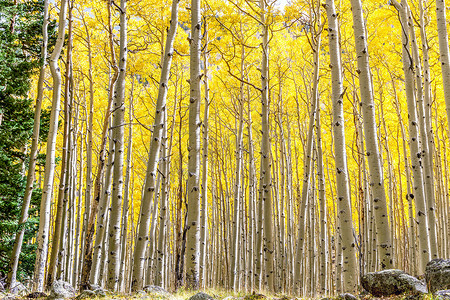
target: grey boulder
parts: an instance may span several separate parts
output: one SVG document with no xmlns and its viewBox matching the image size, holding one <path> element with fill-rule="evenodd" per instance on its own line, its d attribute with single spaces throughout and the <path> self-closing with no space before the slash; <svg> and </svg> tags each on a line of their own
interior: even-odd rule
<svg viewBox="0 0 450 300">
<path fill-rule="evenodd" d="M 50 294 L 47 299 L 60 299 L 71 298 L 75 297 L 75 289 L 67 282 L 61 280 L 57 280 L 52 283 Z"/>
<path fill-rule="evenodd" d="M 433 259 L 427 264 L 425 272 L 425 276 L 428 288 L 429 288 L 430 292 L 434 292 L 440 290 L 446 290 L 450 289 L 450 259 Z"/>
<path fill-rule="evenodd" d="M 353 294 L 347 293 L 343 293 L 345 294 L 340 294 L 337 298 L 337 299 L 342 300 L 357 300 L 357 299 Z"/>
<path fill-rule="evenodd" d="M 147 286 L 146 286 L 142 289 L 147 293 L 162 296 L 169 296 L 172 294 L 163 288 L 159 286 L 153 285 L 149 285 Z"/>
<path fill-rule="evenodd" d="M 436 291 L 434 295 L 435 295 L 436 299 L 442 300 L 446 299 L 444 300 L 450 299 L 450 290 L 438 290 L 440 291 Z"/>
<path fill-rule="evenodd" d="M 414 277 L 405 273 L 404 271 L 392 269 L 375 272 L 365 274 L 361 279 L 362 287 L 376 297 L 404 294 L 422 294 L 427 293 L 427 288 L 425 284 Z"/>
</svg>

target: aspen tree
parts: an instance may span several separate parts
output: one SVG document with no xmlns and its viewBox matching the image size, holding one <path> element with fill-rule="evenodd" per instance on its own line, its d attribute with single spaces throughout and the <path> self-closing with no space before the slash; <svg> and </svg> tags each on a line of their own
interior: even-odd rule
<svg viewBox="0 0 450 300">
<path fill-rule="evenodd" d="M 121 247 L 119 281 L 119 290 L 124 290 L 125 285 L 125 281 L 126 275 L 125 270 L 127 258 L 126 259 L 128 239 L 127 241 L 128 233 L 128 225 L 129 203 L 130 178 L 131 176 L 132 154 L 133 144 L 133 125 L 132 127 L 133 119 L 133 94 L 134 90 L 135 78 L 134 74 L 132 74 L 132 84 L 130 93 L 128 119 L 129 119 L 128 136 L 127 155 L 126 160 L 127 164 L 126 171 L 124 186 L 124 192 L 122 214 L 122 220 L 121 239 L 120 243 Z"/>
<path fill-rule="evenodd" d="M 182 246 L 182 242 L 185 241 L 185 230 L 183 233 L 182 224 L 183 202 L 183 163 L 182 140 L 182 122 L 183 118 L 182 111 L 182 107 L 181 103 L 183 99 L 183 81 L 184 73 L 182 68 L 181 75 L 181 87 L 180 89 L 181 93 L 178 106 L 179 107 L 178 112 L 179 118 L 178 139 L 179 143 L 178 150 L 179 159 L 178 186 L 178 192 L 176 204 L 176 217 L 175 228 L 174 230 L 176 234 L 175 245 L 175 270 L 174 274 L 175 278 L 175 290 L 182 286 L 183 282 L 184 254 L 185 249 Z"/>
<path fill-rule="evenodd" d="M 163 116 L 166 109 L 166 98 L 168 87 L 168 82 L 173 54 L 173 43 L 175 38 L 178 21 L 178 6 L 179 0 L 173 0 L 172 5 L 171 18 L 169 30 L 165 45 L 163 61 L 160 78 L 158 92 L 158 97 L 155 109 L 155 116 L 151 141 L 144 188 L 141 203 L 140 214 L 140 220 L 137 226 L 137 236 L 133 257 L 133 265 L 131 287 L 132 291 L 137 291 L 143 287 L 143 274 L 145 255 L 145 250 L 147 247 L 150 222 L 150 211 L 151 201 L 154 195 L 156 189 L 155 185 L 157 169 L 157 165 L 159 158 L 163 129 L 166 125 L 163 121 Z"/>
<path fill-rule="evenodd" d="M 436 0 L 436 19 L 438 36 L 439 46 L 439 59 L 441 66 L 442 78 L 444 94 L 447 116 L 448 127 L 450 128 L 450 53 L 449 49 L 448 36 L 446 16 L 446 4 L 445 0 Z"/>
<path fill-rule="evenodd" d="M 82 244 L 82 230 L 81 226 L 82 204 L 82 192 L 84 187 L 83 180 L 84 165 L 83 138 L 83 122 L 81 125 L 79 136 L 80 136 L 79 159 L 79 163 L 76 168 L 79 172 L 79 183 L 77 195 L 77 201 L 75 205 L 77 206 L 76 211 L 76 221 L 74 217 L 74 221 L 76 224 L 75 233 L 74 258 L 74 262 L 72 278 L 72 282 L 73 286 L 78 286 L 79 281 L 78 280 L 80 276 L 81 272 L 82 252 L 83 249 Z"/>
<path fill-rule="evenodd" d="M 366 155 L 368 158 L 370 177 L 373 194 L 374 209 L 376 232 L 376 239 L 378 252 L 379 266 L 383 269 L 387 269 L 392 268 L 393 257 L 389 226 L 382 168 L 379 157 L 379 150 L 375 117 L 372 80 L 370 72 L 368 48 L 366 32 L 366 27 L 364 21 L 361 0 L 351 0 L 353 23 L 357 60 L 360 91 L 364 126 L 364 132 L 366 148 Z"/>
<path fill-rule="evenodd" d="M 325 181 L 324 166 L 323 157 L 322 140 L 320 110 L 319 108 L 317 111 L 316 125 L 317 147 L 317 170 L 319 199 L 320 229 L 320 245 L 319 274 L 319 282 L 320 294 L 323 295 L 327 294 L 327 273 L 328 263 L 327 259 L 328 251 L 328 245 L 327 241 L 328 237 L 327 222 L 327 205 L 326 198 Z M 335 145 L 336 148 L 336 142 Z"/>
<path fill-rule="evenodd" d="M 437 258 L 437 239 L 436 228 L 435 203 L 436 202 L 434 190 L 433 157 L 434 142 L 433 139 L 433 129 L 431 125 L 431 103 L 430 76 L 430 71 L 427 36 L 425 28 L 425 15 L 423 5 L 427 5 L 426 0 L 419 2 L 420 34 L 422 43 L 423 65 L 423 76 L 422 74 L 419 50 L 415 36 L 411 10 L 408 4 L 408 18 L 410 25 L 410 36 L 412 40 L 414 58 L 416 69 L 416 84 L 420 86 L 416 89 L 418 94 L 420 118 L 419 119 L 420 131 L 422 142 L 422 152 L 425 152 L 424 162 L 425 180 L 426 184 L 427 210 L 428 221 L 430 236 L 430 249 L 432 258 Z M 418 93 L 423 91 L 423 97 Z M 423 77 L 423 83 L 420 81 Z"/>
<path fill-rule="evenodd" d="M 67 0 L 62 0 L 60 4 L 59 20 L 58 25 L 58 34 L 55 46 L 50 58 L 49 64 L 53 79 L 53 84 L 52 107 L 50 119 L 50 127 L 48 135 L 46 157 L 44 184 L 42 194 L 40 212 L 39 231 L 37 241 L 38 245 L 34 270 L 34 290 L 39 291 L 43 291 L 44 287 L 44 276 L 47 259 L 50 223 L 50 211 L 55 169 L 55 153 L 59 114 L 60 109 L 61 75 L 58 63 L 64 43 L 67 5 Z"/>
<path fill-rule="evenodd" d="M 398 97 L 394 78 L 394 74 L 390 74 L 391 78 L 391 83 L 395 101 L 395 106 L 396 112 L 399 122 L 402 144 L 402 150 L 403 154 L 404 166 L 406 178 L 406 197 L 405 197 L 408 202 L 409 226 L 405 231 L 408 236 L 408 253 L 409 257 L 410 265 L 409 273 L 416 274 L 416 258 L 415 235 L 413 205 L 412 206 L 413 199 L 411 190 L 410 175 L 410 167 L 409 160 L 407 154 L 407 139 L 402 117 L 401 114 L 401 110 Z M 399 161 L 399 174 L 401 174 L 400 168 L 401 168 Z M 405 222 L 407 220 L 402 220 Z"/>
<path fill-rule="evenodd" d="M 303 272 L 301 272 L 301 266 L 305 267 L 304 253 L 305 251 L 305 237 L 307 222 L 307 208 L 308 196 L 313 165 L 312 159 L 314 139 L 314 128 L 319 98 L 318 90 L 319 72 L 319 65 L 320 39 L 320 35 L 314 36 L 315 39 L 313 47 L 314 57 L 314 62 L 313 85 L 311 92 L 311 108 L 308 129 L 306 145 L 304 153 L 303 177 L 302 184 L 300 209 L 298 214 L 299 220 L 297 247 L 295 253 L 294 267 L 293 288 L 295 293 L 299 291 L 299 289 L 303 288 Z"/>
<path fill-rule="evenodd" d="M 405 0 L 401 2 L 393 1 L 392 3 L 399 12 L 402 26 L 402 55 L 403 69 L 405 77 L 405 86 L 408 110 L 408 118 L 410 142 L 411 162 L 413 173 L 413 178 L 414 182 L 413 191 L 416 207 L 416 213 L 419 230 L 420 262 L 419 273 L 425 272 L 425 267 L 430 259 L 430 251 L 428 227 L 426 207 L 426 202 L 422 169 L 423 165 L 419 144 L 420 140 L 415 100 L 414 85 L 413 62 L 408 58 L 412 57 L 410 41 L 408 37 L 409 28 L 412 24 L 408 24 L 407 8 L 407 4 Z"/>
<path fill-rule="evenodd" d="M 162 140 L 161 155 L 161 170 L 162 184 L 160 194 L 159 226 L 158 241 L 156 247 L 156 253 L 155 284 L 158 286 L 162 286 L 162 271 L 163 273 L 162 265 L 163 267 L 162 261 L 164 257 L 164 251 L 163 247 L 164 241 L 164 237 L 166 233 L 167 221 L 167 190 L 168 162 L 167 153 L 168 149 L 167 140 L 167 126 L 163 128 Z M 167 112 L 165 109 L 163 118 L 163 122 L 167 125 Z"/>
<path fill-rule="evenodd" d="M 95 184 L 99 183 L 98 192 L 98 201 L 92 203 L 92 207 L 95 207 L 96 211 L 96 216 L 92 216 L 94 222 L 93 226 L 96 225 L 95 236 L 95 243 L 92 247 L 93 254 L 91 259 L 92 269 L 90 273 L 90 282 L 94 284 L 100 283 L 102 278 L 105 261 L 105 252 L 108 247 L 108 243 L 106 239 L 108 228 L 108 220 L 110 203 L 112 175 L 115 154 L 114 143 L 109 130 L 112 124 L 111 120 L 113 95 L 111 93 L 108 110 L 103 124 L 104 136 L 102 141 L 104 142 L 104 151 L 104 158 L 100 157 L 103 169 L 101 175 L 97 169 L 97 176 L 102 176 L 97 178 L 96 179 Z M 110 84 L 115 84 L 116 78 L 110 78 Z M 111 91 L 114 92 L 115 87 L 110 85 Z M 106 148 L 106 144 L 108 141 L 109 137 L 108 150 Z M 106 154 L 108 154 L 108 159 L 105 164 Z M 94 201 L 96 198 L 96 191 L 94 191 Z M 95 217 L 97 217 L 97 224 L 95 224 Z M 114 79 L 114 83 L 111 81 Z"/>
<path fill-rule="evenodd" d="M 109 187 L 111 178 L 109 167 L 105 175 L 105 163 L 107 152 L 106 148 L 108 139 L 108 133 L 115 82 L 118 76 L 118 69 L 116 62 L 114 51 L 112 30 L 111 17 L 111 3 L 107 2 L 108 12 L 108 17 L 109 25 L 108 29 L 112 68 L 114 72 L 110 78 L 109 83 L 108 104 L 103 122 L 100 151 L 98 156 L 97 171 L 94 186 L 94 195 L 91 205 L 86 229 L 83 254 L 83 263 L 80 284 L 81 289 L 88 289 L 91 284 L 97 284 L 99 266 L 100 262 L 99 253 L 104 247 L 103 242 L 104 231 L 106 228 L 106 215 L 108 204 Z M 110 138 L 108 161 L 108 165 L 111 165 L 114 158 L 114 144 Z M 106 177 L 106 183 L 102 194 L 102 183 Z M 97 217 L 97 230 L 95 230 L 95 221 Z M 95 248 L 93 244 L 94 232 L 95 234 Z"/>
<path fill-rule="evenodd" d="M 115 92 L 112 106 L 113 112 L 113 118 L 112 139 L 114 143 L 115 154 L 114 163 L 112 189 L 111 206 L 109 217 L 108 242 L 108 267 L 107 288 L 112 291 L 117 291 L 118 287 L 120 268 L 120 244 L 121 212 L 123 193 L 123 175 L 124 145 L 124 133 L 125 91 L 126 72 L 127 60 L 127 27 L 126 0 L 121 0 L 119 11 L 120 15 L 119 68 L 119 74 L 116 83 Z"/>
<path fill-rule="evenodd" d="M 202 201 L 201 210 L 201 231 L 200 236 L 201 240 L 200 263 L 200 282 L 203 288 L 207 286 L 205 282 L 207 273 L 206 262 L 207 253 L 208 227 L 208 159 L 209 137 L 209 108 L 210 104 L 209 93 L 209 78 L 208 69 L 209 65 L 208 34 L 207 24 L 205 21 L 203 40 L 204 38 L 205 48 L 203 52 L 204 76 L 203 84 L 204 86 L 204 96 L 205 104 L 204 102 L 203 131 L 203 142 L 202 165 L 202 174 L 201 197 Z"/>
<path fill-rule="evenodd" d="M 262 131 L 261 146 L 261 197 L 259 201 L 263 203 L 264 211 L 264 224 L 263 228 L 264 232 L 263 238 L 264 260 L 265 265 L 264 272 L 264 283 L 270 291 L 274 291 L 274 257 L 273 253 L 274 249 L 273 236 L 272 189 L 270 145 L 269 118 L 269 99 L 268 95 L 269 91 L 268 81 L 269 71 L 268 73 L 269 63 L 269 27 L 267 19 L 267 9 L 265 0 L 260 0 L 260 16 L 262 44 L 261 77 Z"/>
<path fill-rule="evenodd" d="M 343 106 L 343 85 L 341 61 L 340 54 L 341 52 L 339 42 L 339 27 L 334 2 L 333 0 L 327 0 L 326 5 L 328 20 L 329 41 L 330 55 L 330 66 L 332 74 L 332 95 L 334 148 L 337 189 L 337 207 L 339 214 L 339 224 L 342 241 L 343 267 L 343 288 L 345 292 L 355 292 L 357 288 L 357 272 L 355 272 L 357 267 L 356 258 L 356 245 L 353 235 L 353 225 L 348 173 L 345 134 L 345 124 Z"/>
<path fill-rule="evenodd" d="M 72 125 L 71 114 L 71 110 L 72 106 L 71 102 L 72 98 L 70 94 L 70 81 L 71 74 L 70 65 L 72 54 L 72 4 L 69 0 L 68 5 L 68 36 L 67 55 L 65 65 L 66 70 L 65 73 L 64 98 L 64 124 L 62 158 L 58 196 L 57 203 L 57 210 L 55 220 L 54 233 L 52 239 L 51 253 L 50 258 L 46 284 L 47 288 L 50 288 L 54 280 L 60 278 L 57 274 L 61 267 L 61 255 L 58 255 L 64 246 L 65 232 L 66 219 L 67 189 L 69 176 L 70 156 L 70 129 Z"/>
<path fill-rule="evenodd" d="M 256 188 L 255 167 L 254 150 L 252 130 L 251 102 L 249 94 L 249 88 L 247 85 L 247 112 L 248 116 L 247 120 L 248 146 L 249 157 L 248 166 L 249 188 L 248 186 L 249 194 L 248 199 L 249 203 L 250 219 L 250 227 L 251 231 L 250 238 L 250 244 L 249 249 L 252 249 L 249 262 L 250 266 L 248 270 L 251 278 L 250 281 L 250 289 L 254 289 L 255 285 L 256 274 L 254 261 L 256 260 L 255 256 L 259 255 L 259 252 L 257 252 L 257 242 L 256 233 L 257 229 L 256 214 Z"/>
<path fill-rule="evenodd" d="M 91 35 L 85 20 L 83 19 L 83 24 L 85 28 L 86 34 L 86 42 L 88 50 L 88 56 L 89 68 L 88 72 L 89 86 L 89 112 L 87 132 L 86 162 L 86 178 L 85 201 L 85 208 L 83 224 L 83 228 L 84 234 L 86 234 L 88 222 L 90 217 L 91 199 L 92 195 L 93 173 L 92 159 L 93 145 L 93 129 L 94 107 L 94 88 L 93 65 L 92 56 Z"/>
<path fill-rule="evenodd" d="M 52 249 L 52 255 L 54 250 L 58 256 L 57 261 L 57 271 L 55 275 L 58 279 L 63 278 L 67 280 L 67 275 L 62 273 L 64 269 L 67 273 L 68 268 L 66 266 L 68 259 L 67 247 L 68 245 L 70 236 L 68 232 L 69 228 L 70 206 L 71 191 L 73 191 L 71 185 L 73 178 L 72 164 L 74 159 L 73 154 L 73 133 L 74 129 L 73 106 L 74 101 L 73 96 L 72 52 L 73 44 L 73 20 L 72 16 L 73 6 L 73 1 L 68 1 L 68 37 L 66 62 L 65 83 L 64 93 L 65 103 L 65 107 L 64 111 L 65 115 L 65 124 L 67 127 L 64 139 L 67 139 L 66 149 L 63 150 L 66 152 L 65 165 L 61 172 L 65 178 L 61 178 L 62 184 L 60 184 L 60 192 L 62 195 L 62 208 L 63 206 L 62 217 L 60 227 L 59 239 L 62 239 L 59 243 L 59 248 Z M 56 239 L 56 231 L 53 238 L 53 240 Z M 52 284 L 48 285 L 49 288 Z"/>
<path fill-rule="evenodd" d="M 186 288 L 196 290 L 199 288 L 199 271 L 200 237 L 200 209 L 199 180 L 200 158 L 200 129 L 201 123 L 199 117 L 200 112 L 201 92 L 200 83 L 202 74 L 200 74 L 201 30 L 200 5 L 200 0 L 191 0 L 191 27 L 189 43 L 190 43 L 190 95 L 189 116 L 188 177 L 187 189 L 188 197 L 188 206 L 186 242 Z"/>
<path fill-rule="evenodd" d="M 49 6 L 48 0 L 44 0 L 43 5 L 42 43 L 41 48 L 41 63 L 39 71 L 39 77 L 37 85 L 37 94 L 35 107 L 34 120 L 31 149 L 30 150 L 30 160 L 28 168 L 27 178 L 25 190 L 19 222 L 18 221 L 19 227 L 25 223 L 28 218 L 28 211 L 30 206 L 35 176 L 37 158 L 38 152 L 40 128 L 40 120 L 44 89 L 45 72 L 47 65 L 47 55 L 48 51 L 47 47 L 48 43 L 48 32 L 49 18 L 48 14 Z M 22 227 L 16 234 L 12 253 L 9 261 L 7 282 L 10 290 L 16 285 L 16 278 L 18 265 L 24 237 L 25 230 Z"/>
<path fill-rule="evenodd" d="M 240 194 L 241 196 L 241 178 L 243 154 L 243 104 L 244 84 L 241 80 L 240 85 L 240 91 L 238 101 L 239 115 L 238 120 L 239 126 L 237 130 L 236 148 L 235 152 L 236 154 L 234 192 L 234 199 L 233 197 L 234 208 L 233 229 L 232 246 L 230 258 L 231 262 L 231 270 L 230 286 L 234 291 L 239 290 L 239 275 L 238 268 L 240 259 L 239 250 L 239 238 L 240 236 L 239 231 L 242 226 L 241 223 L 242 219 L 239 215 L 239 212 L 244 203 L 241 203 Z M 240 67 L 241 79 L 243 79 L 245 50 L 243 44 L 241 47 L 241 58 Z"/>
<path fill-rule="evenodd" d="M 158 286 L 169 286 L 170 281 L 163 276 L 169 274 L 169 265 L 165 260 L 170 257 L 166 251 L 168 242 L 166 239 L 170 231 L 168 229 L 170 220 L 168 211 L 169 189 L 169 181 L 171 162 L 172 149 L 174 132 L 175 120 L 177 109 L 177 103 L 175 102 L 173 111 L 170 138 L 170 142 L 167 146 L 167 129 L 163 133 L 164 146 L 162 156 L 163 154 L 163 159 L 162 172 L 164 177 L 162 182 L 160 218 L 159 239 L 158 243 L 156 276 L 155 283 Z M 175 100 L 176 98 L 176 91 L 175 93 Z"/>
</svg>

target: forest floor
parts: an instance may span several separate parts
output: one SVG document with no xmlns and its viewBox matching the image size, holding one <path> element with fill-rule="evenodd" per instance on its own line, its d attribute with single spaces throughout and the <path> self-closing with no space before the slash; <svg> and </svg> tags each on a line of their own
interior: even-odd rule
<svg viewBox="0 0 450 300">
<path fill-rule="evenodd" d="M 341 300 L 350 300 L 350 298 L 336 295 L 336 296 L 321 297 L 317 296 L 316 298 L 301 297 L 297 297 L 281 294 L 275 294 L 260 292 L 262 293 L 236 292 L 225 290 L 210 289 L 201 291 L 217 300 L 292 300 L 302 299 Z M 146 294 L 122 295 L 124 294 L 109 295 L 106 297 L 97 299 L 111 300 L 118 299 L 134 299 L 157 300 L 188 300 L 200 291 L 180 291 L 170 295 Z M 358 296 L 354 299 L 369 300 L 381 299 L 398 300 L 432 300 L 437 299 L 431 294 L 426 294 L 414 297 L 414 296 L 401 295 L 379 298 L 374 297 L 369 294 L 362 296 Z M 206 298 L 201 298 L 201 300 L 205 299 Z"/>
</svg>

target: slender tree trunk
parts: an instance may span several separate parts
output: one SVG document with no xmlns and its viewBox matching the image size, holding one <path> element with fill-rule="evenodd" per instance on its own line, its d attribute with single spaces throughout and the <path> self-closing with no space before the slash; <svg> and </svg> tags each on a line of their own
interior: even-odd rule
<svg viewBox="0 0 450 300">
<path fill-rule="evenodd" d="M 392 268 L 393 255 L 388 218 L 382 166 L 380 160 L 379 146 L 378 146 L 376 122 L 375 117 L 375 108 L 373 98 L 373 89 L 369 63 L 368 45 L 362 7 L 361 0 L 351 0 L 356 51 L 357 55 L 357 59 L 362 109 L 364 125 L 364 131 L 366 146 L 366 154 L 368 158 L 371 183 L 370 184 L 373 188 L 373 194 L 377 247 L 379 255 L 379 264 L 382 269 L 387 269 Z"/>
<path fill-rule="evenodd" d="M 45 171 L 44 184 L 41 201 L 40 214 L 39 231 L 37 241 L 38 245 L 34 270 L 34 289 L 37 291 L 43 291 L 44 287 L 44 277 L 48 251 L 49 232 L 50 222 L 50 210 L 53 187 L 55 168 L 55 153 L 59 114 L 60 109 L 61 77 L 61 73 L 58 64 L 65 38 L 65 31 L 67 4 L 67 0 L 61 0 L 60 7 L 58 30 L 58 35 L 54 50 L 51 55 L 49 63 L 53 79 L 53 86 L 52 107 L 50 119 L 50 127 L 48 135 Z"/>
<path fill-rule="evenodd" d="M 161 71 L 161 75 L 159 84 L 158 97 L 156 105 L 155 117 L 150 145 L 150 152 L 147 167 L 145 182 L 145 186 L 142 197 L 140 212 L 140 219 L 137 230 L 138 235 L 133 256 L 133 266 L 131 287 L 132 291 L 137 291 L 143 287 L 143 273 L 145 257 L 145 250 L 147 247 L 150 222 L 150 213 L 151 201 L 154 195 L 156 188 L 155 184 L 156 182 L 157 166 L 159 158 L 163 128 L 166 124 L 163 121 L 163 116 L 166 109 L 166 99 L 170 69 L 173 53 L 173 43 L 175 38 L 178 21 L 178 0 L 173 0 L 172 5 L 172 11 L 169 32 L 166 41 L 164 52 L 163 66 Z"/>
<path fill-rule="evenodd" d="M 190 94 L 189 117 L 189 144 L 188 149 L 189 153 L 188 160 L 188 208 L 186 244 L 186 285 L 187 289 L 197 290 L 199 288 L 200 230 L 200 207 L 199 182 L 200 160 L 200 129 L 201 123 L 199 117 L 200 113 L 201 91 L 200 83 L 201 79 L 200 69 L 201 35 L 200 0 L 191 0 L 191 26 L 190 51 Z"/>
<path fill-rule="evenodd" d="M 409 28 L 407 12 L 407 4 L 405 0 L 402 0 L 401 5 L 396 1 L 391 2 L 400 13 L 402 29 L 402 56 L 403 68 L 405 76 L 405 86 L 408 110 L 408 119 L 409 129 L 411 162 L 412 166 L 414 183 L 413 192 L 416 205 L 416 212 L 419 231 L 419 242 L 421 258 L 419 271 L 421 274 L 425 271 L 425 267 L 430 259 L 430 251 L 426 204 L 423 176 L 422 172 L 423 164 L 421 157 L 419 133 L 414 90 L 414 76 L 413 72 L 414 68 L 413 62 L 410 60 L 411 54 L 411 49 L 410 40 L 408 37 Z"/>
<path fill-rule="evenodd" d="M 430 122 L 430 81 L 429 68 L 428 47 L 423 14 L 422 1 L 419 1 L 420 11 L 420 28 L 422 40 L 422 49 L 424 65 L 424 72 L 422 75 L 422 70 L 419 49 L 415 34 L 412 13 L 407 2 L 405 2 L 407 7 L 407 14 L 409 25 L 409 34 L 411 41 L 415 70 L 416 80 L 417 102 L 420 133 L 422 158 L 423 162 L 425 187 L 426 205 L 428 221 L 428 227 L 430 242 L 430 253 L 432 259 L 438 258 L 437 247 L 436 219 L 435 214 L 435 201 L 433 167 L 433 159 L 432 155 L 433 143 L 433 134 Z"/>
<path fill-rule="evenodd" d="M 109 84 L 110 90 L 108 97 L 108 106 L 105 112 L 105 117 L 103 123 L 101 145 L 97 165 L 97 172 L 94 187 L 94 196 L 91 204 L 88 223 L 85 238 L 83 254 L 84 256 L 81 277 L 81 281 L 80 290 L 90 289 L 90 284 L 97 284 L 99 264 L 100 264 L 99 251 L 104 248 L 102 237 L 106 228 L 106 214 L 108 205 L 109 183 L 110 177 L 108 171 L 106 175 L 107 183 L 104 188 L 106 192 L 102 193 L 102 183 L 104 180 L 105 163 L 107 152 L 106 148 L 108 139 L 107 132 L 108 132 L 112 102 L 112 95 L 111 93 L 114 89 L 114 83 L 117 78 L 118 72 L 115 72 L 111 79 Z M 108 160 L 108 164 L 111 164 L 114 156 L 113 143 L 114 142 L 110 141 L 110 151 Z M 95 221 L 97 217 L 97 228 L 95 231 Z M 95 253 L 93 242 L 95 232 Z M 100 205 L 100 211 L 97 210 Z"/>
<path fill-rule="evenodd" d="M 109 217 L 108 242 L 108 267 L 107 288 L 111 291 L 117 291 L 118 287 L 120 270 L 120 258 L 121 211 L 123 196 L 123 171 L 124 149 L 124 132 L 125 92 L 127 53 L 127 27 L 126 0 L 120 0 L 120 35 L 119 74 L 116 85 L 113 103 L 113 121 L 112 136 L 115 152 L 112 188 L 111 207 Z"/>
<path fill-rule="evenodd" d="M 239 119 L 238 117 L 239 127 L 237 133 L 236 148 L 235 152 L 236 156 L 234 198 L 233 202 L 234 206 L 233 233 L 232 248 L 230 257 L 231 261 L 231 270 L 230 287 L 235 291 L 239 290 L 239 277 L 238 273 L 240 256 L 239 253 L 239 241 L 240 235 L 239 231 L 242 226 L 241 224 L 242 220 L 239 214 L 240 208 L 245 203 L 241 203 L 240 194 L 241 196 L 241 174 L 243 155 L 243 115 L 243 104 L 244 100 L 243 98 L 244 86 L 242 80 L 240 83 L 240 93 L 238 101 L 239 113 Z M 241 75 L 241 79 L 243 79 L 244 65 L 244 60 L 245 50 L 243 45 L 241 48 L 241 65 L 240 69 Z"/>
<path fill-rule="evenodd" d="M 345 133 L 345 125 L 343 103 L 342 69 L 341 65 L 338 24 L 337 16 L 333 0 L 328 0 L 326 4 L 328 20 L 329 41 L 330 55 L 330 64 L 332 75 L 332 96 L 333 118 L 334 149 L 337 186 L 337 199 L 338 211 L 340 215 L 340 230 L 342 238 L 343 268 L 343 287 L 345 292 L 355 292 L 357 288 L 357 274 L 356 270 L 357 266 L 356 259 L 356 242 L 353 235 L 353 223 L 347 164 Z"/>
<path fill-rule="evenodd" d="M 120 241 L 121 249 L 121 254 L 119 278 L 119 290 L 123 291 L 128 289 L 125 286 L 125 280 L 126 276 L 125 269 L 127 258 L 126 258 L 128 238 L 128 226 L 129 204 L 129 196 L 131 171 L 132 159 L 133 137 L 133 125 L 132 127 L 133 119 L 133 103 L 134 79 L 134 75 L 132 75 L 132 85 L 130 94 L 129 107 L 129 115 L 128 123 L 129 121 L 128 135 L 127 156 L 126 160 L 127 164 L 126 171 L 124 186 L 124 197 L 122 213 L 122 219 L 121 242 Z"/>
<path fill-rule="evenodd" d="M 447 119 L 449 128 L 450 128 L 450 53 L 449 49 L 448 36 L 446 16 L 446 4 L 445 0 L 436 0 L 436 19 L 437 26 L 439 45 L 439 51 L 442 76 L 444 95 L 447 115 Z"/>
<path fill-rule="evenodd" d="M 207 270 L 206 267 L 206 259 L 208 247 L 207 248 L 208 230 L 208 166 L 209 164 L 208 159 L 209 137 L 209 125 L 208 121 L 209 117 L 209 83 L 208 64 L 209 56 L 207 46 L 203 52 L 204 74 L 204 92 L 205 94 L 204 99 L 205 101 L 203 121 L 203 142 L 202 165 L 202 176 L 201 195 L 202 203 L 201 210 L 202 208 L 201 219 L 201 233 L 200 272 L 200 282 L 203 288 L 207 288 L 206 281 Z M 205 45 L 208 45 L 208 30 L 205 22 L 204 37 Z"/>
<path fill-rule="evenodd" d="M 261 196 L 260 201 L 262 201 L 264 208 L 264 233 L 263 238 L 264 260 L 265 264 L 264 273 L 264 283 L 267 287 L 269 291 L 274 291 L 275 287 L 274 282 L 274 256 L 273 227 L 272 188 L 270 144 L 269 119 L 269 91 L 268 78 L 269 74 L 268 70 L 269 66 L 269 39 L 268 24 L 266 19 L 267 11 L 265 0 L 259 0 L 260 10 L 260 21 L 262 28 L 262 49 L 261 72 L 261 84 L 262 124 L 261 155 L 261 161 L 262 165 L 261 172 Z"/>
</svg>

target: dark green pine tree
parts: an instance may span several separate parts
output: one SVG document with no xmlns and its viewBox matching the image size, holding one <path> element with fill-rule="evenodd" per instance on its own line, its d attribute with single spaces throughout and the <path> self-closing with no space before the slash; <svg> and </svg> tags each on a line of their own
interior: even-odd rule
<svg viewBox="0 0 450 300">
<path fill-rule="evenodd" d="M 41 63 L 40 59 L 43 16 L 43 1 L 36 1 L 0 0 L 0 278 L 4 278 L 7 272 L 9 259 L 17 230 L 26 181 L 27 165 L 26 145 L 30 142 L 33 127 L 34 107 L 33 100 L 27 97 L 31 87 L 31 76 Z M 36 236 L 38 225 L 38 213 L 40 198 L 40 192 L 37 188 L 33 194 L 29 219 L 24 225 L 25 229 L 24 241 L 18 271 L 18 281 L 32 275 L 35 258 L 36 245 L 27 242 Z M 42 129 L 41 139 L 45 140 L 48 114 L 44 112 L 41 119 Z M 50 27 L 54 29 L 54 25 Z"/>
</svg>

